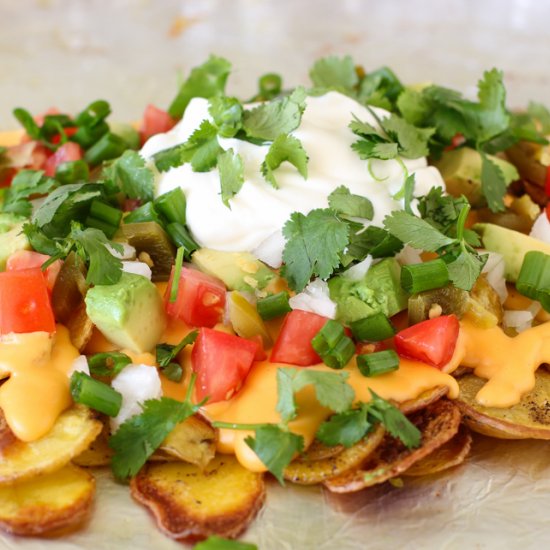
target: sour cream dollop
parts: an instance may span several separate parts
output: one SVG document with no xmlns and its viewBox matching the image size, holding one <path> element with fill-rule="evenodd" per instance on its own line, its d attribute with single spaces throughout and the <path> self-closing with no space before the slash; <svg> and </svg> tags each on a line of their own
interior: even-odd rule
<svg viewBox="0 0 550 550">
<path fill-rule="evenodd" d="M 243 158 L 245 169 L 245 181 L 239 193 L 230 200 L 230 209 L 221 202 L 219 173 L 217 169 L 204 173 L 193 172 L 191 166 L 187 164 L 156 176 L 156 193 L 160 195 L 180 186 L 187 197 L 187 223 L 195 239 L 201 246 L 227 251 L 253 251 L 265 241 L 279 232 L 292 213 L 297 211 L 305 214 L 314 209 L 328 207 L 327 197 L 337 187 L 344 185 L 354 194 L 365 196 L 371 200 L 374 208 L 374 218 L 371 223 L 380 226 L 386 214 L 403 207 L 402 201 L 397 201 L 392 198 L 402 187 L 405 177 L 403 166 L 397 160 L 361 160 L 351 146 L 357 139 L 348 126 L 354 116 L 377 127 L 376 118 L 364 107 L 351 98 L 336 92 L 329 92 L 321 97 L 307 97 L 307 104 L 300 126 L 292 134 L 300 140 L 309 157 L 308 178 L 304 179 L 292 165 L 284 162 L 275 174 L 280 188 L 276 190 L 266 182 L 261 174 L 260 168 L 270 145 L 259 146 L 237 139 L 219 139 L 221 147 L 226 150 L 231 148 Z M 146 160 L 158 152 L 186 141 L 204 119 L 211 120 L 208 110 L 208 100 L 196 97 L 189 104 L 181 121 L 170 132 L 153 136 L 140 151 Z M 415 197 L 425 194 L 434 186 L 443 187 L 443 180 L 436 168 L 428 166 L 425 158 L 401 160 L 409 173 L 414 173 L 416 178 Z M 381 118 L 390 114 L 380 109 L 372 109 Z M 279 239 L 282 253 L 283 240 Z"/>
</svg>

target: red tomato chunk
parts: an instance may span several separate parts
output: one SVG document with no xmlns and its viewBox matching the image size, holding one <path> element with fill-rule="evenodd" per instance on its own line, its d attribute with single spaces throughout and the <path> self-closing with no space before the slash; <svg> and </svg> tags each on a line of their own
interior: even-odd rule
<svg viewBox="0 0 550 550">
<path fill-rule="evenodd" d="M 51 177 L 55 176 L 55 173 L 58 166 L 63 163 L 82 159 L 82 149 L 77 143 L 71 142 L 67 142 L 59 147 L 55 153 L 46 160 L 44 165 L 45 175 Z"/>
<path fill-rule="evenodd" d="M 0 272 L 0 334 L 17 333 L 27 333 L 39 331 L 45 331 L 51 333 L 55 332 L 55 321 L 44 276 L 40 268 L 31 268 L 12 271 Z"/>
<path fill-rule="evenodd" d="M 33 251 L 25 250 L 18 250 L 8 258 L 6 266 L 6 271 L 12 271 L 33 268 L 40 268 L 46 261 L 50 259 L 50 256 Z M 44 271 L 42 271 L 44 277 L 45 277 L 48 289 L 51 293 L 52 290 L 62 265 L 62 260 L 56 260 Z"/>
<path fill-rule="evenodd" d="M 191 360 L 193 369 L 197 374 L 197 382 L 195 390 L 195 395 L 198 401 L 208 397 L 208 403 L 213 403 L 231 398 L 241 387 L 253 363 L 258 347 L 258 343 L 233 335 L 207 328 L 201 328 L 193 348 Z"/>
<path fill-rule="evenodd" d="M 166 311 L 169 316 L 180 319 L 189 325 L 200 327 L 212 327 L 222 320 L 226 297 L 226 289 L 224 283 L 220 280 L 194 269 L 182 267 L 178 288 L 177 298 L 175 302 L 169 301 L 174 271 L 173 268 L 165 296 Z"/>
<path fill-rule="evenodd" d="M 459 323 L 457 317 L 453 315 L 449 315 L 427 320 L 414 325 L 399 332 L 395 337 L 395 345 L 397 353 L 402 356 L 423 362 L 438 368 L 445 366 L 451 359 L 454 353 L 459 333 Z"/>
<path fill-rule="evenodd" d="M 141 124 L 140 132 L 142 143 L 148 140 L 151 136 L 169 131 L 175 124 L 174 119 L 166 112 L 151 104 L 146 107 L 143 117 L 142 126 Z"/>
<path fill-rule="evenodd" d="M 271 355 L 271 362 L 286 363 L 301 366 L 308 366 L 323 362 L 311 345 L 311 341 L 329 319 L 314 313 L 298 310 L 294 310 L 287 314 L 276 342 Z"/>
</svg>

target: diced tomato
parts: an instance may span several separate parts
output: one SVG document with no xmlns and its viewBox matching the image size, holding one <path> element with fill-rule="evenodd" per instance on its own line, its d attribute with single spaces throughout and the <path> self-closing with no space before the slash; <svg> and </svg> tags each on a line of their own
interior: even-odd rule
<svg viewBox="0 0 550 550">
<path fill-rule="evenodd" d="M 14 168 L 7 168 L 3 173 L 1 177 L 0 175 L 0 188 L 4 188 L 10 186 L 14 177 L 17 173 L 17 170 Z"/>
<path fill-rule="evenodd" d="M 259 334 L 247 339 L 258 344 L 258 346 L 254 359 L 256 361 L 263 361 L 267 358 L 267 354 L 265 350 L 264 345 L 263 338 Z"/>
<path fill-rule="evenodd" d="M 328 320 L 328 318 L 317 314 L 296 309 L 287 314 L 276 342 L 271 355 L 271 362 L 286 363 L 301 366 L 309 366 L 314 364 L 321 363 L 321 359 L 312 347 L 311 342 L 314 336 L 318 333 Z"/>
<path fill-rule="evenodd" d="M 173 278 L 174 270 L 173 268 L 165 295 L 165 305 L 167 314 L 172 317 L 177 318 L 192 326 L 205 327 L 212 327 L 222 320 L 226 297 L 226 289 L 224 283 L 218 279 L 194 269 L 182 267 L 178 288 L 177 298 L 175 302 L 169 301 Z"/>
<path fill-rule="evenodd" d="M 461 145 L 466 141 L 464 137 L 461 133 L 456 133 L 451 140 L 451 141 L 450 145 L 445 148 L 446 151 L 451 151 L 455 149 Z"/>
<path fill-rule="evenodd" d="M 70 137 L 74 135 L 77 132 L 78 128 L 76 127 L 64 127 L 63 131 L 66 137 Z M 61 140 L 61 134 L 56 134 L 50 139 L 51 143 L 55 144 L 59 144 Z"/>
<path fill-rule="evenodd" d="M 549 165 L 546 170 L 545 187 L 545 189 L 546 195 L 550 197 L 550 165 Z"/>
<path fill-rule="evenodd" d="M 7 271 L 0 273 L 0 334 L 17 333 L 26 333 L 40 331 L 45 331 L 51 333 L 55 332 L 55 320 L 44 276 L 39 268 L 30 268 L 13 271 Z"/>
<path fill-rule="evenodd" d="M 134 199 L 126 198 L 123 203 L 123 208 L 124 212 L 131 212 L 135 210 L 141 206 L 141 200 L 139 199 Z"/>
<path fill-rule="evenodd" d="M 12 271 L 33 268 L 41 268 L 42 264 L 49 260 L 50 256 L 33 251 L 25 250 L 19 250 L 14 253 L 8 258 L 6 266 L 6 271 Z M 43 271 L 42 272 L 45 278 L 48 289 L 51 293 L 52 290 L 62 265 L 62 260 L 56 260 Z"/>
<path fill-rule="evenodd" d="M 550 222 L 550 202 L 546 204 L 545 210 L 546 216 L 549 222 Z"/>
<path fill-rule="evenodd" d="M 142 142 L 143 143 L 148 140 L 151 136 L 169 131 L 175 124 L 174 119 L 166 112 L 149 103 L 145 110 L 140 130 L 140 134 Z"/>
<path fill-rule="evenodd" d="M 63 163 L 82 159 L 83 153 L 79 144 L 72 142 L 67 142 L 59 147 L 55 153 L 47 159 L 44 165 L 45 175 L 52 177 L 55 175 L 56 169 L 59 165 Z"/>
<path fill-rule="evenodd" d="M 446 315 L 421 322 L 399 332 L 394 339 L 396 350 L 399 355 L 426 363 L 435 367 L 441 368 L 451 360 L 455 349 L 459 333 L 459 323 L 456 315 Z"/>
<path fill-rule="evenodd" d="M 257 343 L 243 338 L 208 328 L 201 328 L 194 345 L 191 358 L 193 370 L 197 373 L 197 384 L 195 390 L 196 399 L 201 400 L 208 397 L 208 403 L 213 403 L 231 398 L 241 387 L 253 363 L 258 347 Z"/>
</svg>

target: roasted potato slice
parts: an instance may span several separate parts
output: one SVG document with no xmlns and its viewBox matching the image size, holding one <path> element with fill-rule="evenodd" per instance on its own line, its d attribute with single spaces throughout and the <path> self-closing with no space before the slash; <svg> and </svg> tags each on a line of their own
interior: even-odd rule
<svg viewBox="0 0 550 550">
<path fill-rule="evenodd" d="M 160 446 L 159 450 L 168 456 L 194 464 L 203 469 L 215 457 L 216 439 L 215 430 L 204 420 L 198 417 L 194 416 L 189 418 L 177 425 Z"/>
<path fill-rule="evenodd" d="M 9 483 L 25 480 L 37 475 L 52 472 L 62 467 L 88 447 L 101 431 L 102 423 L 98 420 L 94 419 L 90 410 L 84 406 L 75 405 L 60 415 L 51 431 L 45 436 L 33 442 L 16 441 L 2 450 L 0 462 L 0 484 Z"/>
<path fill-rule="evenodd" d="M 0 408 L 0 456 L 5 448 L 14 443 L 17 439 L 6 422 L 5 417 L 2 410 Z"/>
<path fill-rule="evenodd" d="M 310 457 L 304 456 L 299 457 L 286 467 L 284 471 L 284 478 L 295 483 L 305 485 L 309 485 L 321 483 L 333 477 L 343 475 L 347 472 L 357 468 L 368 459 L 383 439 L 384 435 L 384 429 L 380 425 L 366 437 L 351 447 L 343 450 L 337 455 L 313 461 Z"/>
<path fill-rule="evenodd" d="M 43 535 L 58 531 L 76 527 L 85 519 L 91 509 L 95 490 L 95 479 L 84 470 L 72 465 L 67 465 L 61 469 L 57 471 L 12 484 L 0 486 L 0 528 L 12 534 L 31 536 Z"/>
<path fill-rule="evenodd" d="M 110 465 L 114 451 L 108 446 L 109 432 L 109 424 L 105 422 L 101 431 L 94 441 L 81 453 L 72 460 L 73 463 L 79 466 L 86 467 L 98 467 Z"/>
<path fill-rule="evenodd" d="M 485 407 L 478 403 L 475 398 L 478 392 L 486 381 L 472 374 L 465 375 L 458 379 L 460 393 L 456 402 L 462 413 L 466 424 L 473 430 L 488 436 L 506 439 L 550 439 L 550 373 L 545 369 L 538 369 L 535 378 L 535 386 L 532 391 L 525 395 L 519 403 L 509 408 L 503 408 Z"/>
<path fill-rule="evenodd" d="M 355 492 L 386 481 L 402 474 L 415 463 L 427 456 L 448 441 L 457 433 L 460 423 L 461 417 L 459 409 L 451 402 L 445 399 L 441 399 L 424 409 L 413 414 L 409 418 L 422 433 L 421 446 L 415 449 L 407 449 L 399 440 L 387 435 L 368 460 L 358 469 L 328 480 L 323 483 L 331 492 L 342 493 Z"/>
<path fill-rule="evenodd" d="M 408 415 L 423 409 L 435 402 L 446 396 L 448 392 L 448 386 L 439 386 L 424 392 L 414 399 L 409 400 L 399 404 L 399 409 L 406 415 Z"/>
<path fill-rule="evenodd" d="M 328 446 L 322 443 L 316 438 L 312 443 L 307 449 L 300 457 L 301 460 L 313 461 L 317 461 L 334 457 L 340 454 L 345 448 L 343 445 Z"/>
<path fill-rule="evenodd" d="M 203 471 L 198 466 L 182 462 L 160 463 L 147 463 L 131 482 L 131 492 L 134 499 L 148 507 L 156 518 L 160 530 L 170 537 L 179 540 L 203 538 L 213 535 L 232 538 L 238 536 L 248 525 L 260 509 L 265 499 L 265 488 L 262 474 L 251 472 L 242 467 L 232 455 L 217 455 Z"/>
<path fill-rule="evenodd" d="M 463 424 L 461 424 L 458 433 L 446 443 L 424 458 L 414 464 L 404 472 L 404 476 L 423 476 L 437 473 L 461 464 L 469 454 L 472 442 L 472 437 L 468 428 Z"/>
</svg>

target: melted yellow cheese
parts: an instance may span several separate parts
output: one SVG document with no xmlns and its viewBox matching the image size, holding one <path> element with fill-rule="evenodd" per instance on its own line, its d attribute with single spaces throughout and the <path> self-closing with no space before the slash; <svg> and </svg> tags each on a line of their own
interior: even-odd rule
<svg viewBox="0 0 550 550">
<path fill-rule="evenodd" d="M 37 332 L 25 334 L 12 334 L 2 337 L 0 344 L 0 378 L 10 377 L 0 386 L 0 405 L 9 426 L 18 439 L 25 441 L 30 441 L 40 438 L 49 432 L 61 412 L 71 405 L 68 373 L 74 361 L 79 355 L 78 350 L 71 344 L 68 331 L 65 327 L 58 325 L 56 334 L 52 336 L 45 332 Z"/>
</svg>

